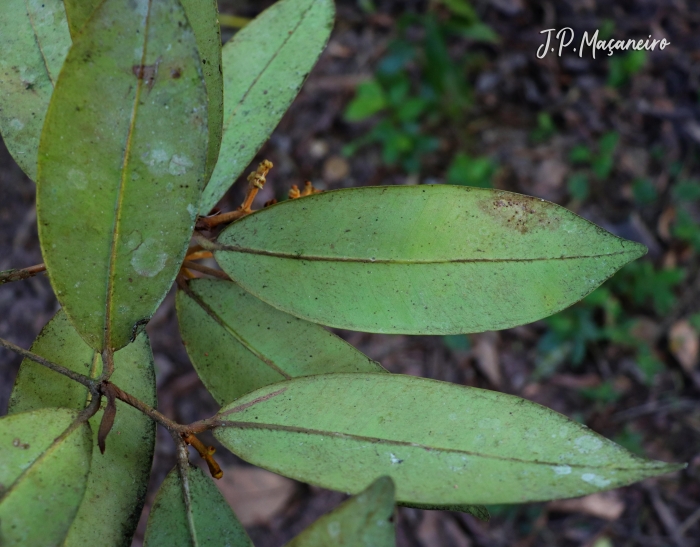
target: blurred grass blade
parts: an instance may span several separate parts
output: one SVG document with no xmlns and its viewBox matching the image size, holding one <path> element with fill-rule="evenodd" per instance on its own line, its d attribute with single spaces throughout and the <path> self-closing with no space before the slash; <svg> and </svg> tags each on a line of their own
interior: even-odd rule
<svg viewBox="0 0 700 547">
<path fill-rule="evenodd" d="M 217 164 L 202 197 L 199 214 L 206 215 L 245 169 L 282 118 L 326 44 L 333 24 L 334 5 L 332 0 L 280 0 L 262 13 L 234 36 L 223 48 L 224 100 L 223 138 Z"/>
<path fill-rule="evenodd" d="M 578 496 L 626 485 L 644 478 L 664 474 L 684 466 L 639 458 L 584 426 L 538 404 L 506 394 L 410 376 L 360 373 L 319 375 L 290 380 L 256 390 L 222 409 L 218 415 L 225 423 L 213 433 L 233 453 L 258 466 L 304 482 L 353 494 L 363 489 L 368 481 L 387 474 L 395 481 L 397 501 L 443 507 L 468 504 L 518 503 Z"/>
<path fill-rule="evenodd" d="M 351 498 L 330 513 L 320 518 L 286 545 L 288 547 L 333 547 L 337 546 L 370 547 L 395 547 L 396 542 L 394 525 L 392 521 L 394 510 L 394 482 L 388 477 L 381 477 L 371 484 L 366 490 Z"/>
<path fill-rule="evenodd" d="M 56 296 L 82 337 L 95 349 L 119 349 L 128 343 L 150 317 L 172 283 L 183 258 L 192 231 L 204 177 L 207 148 L 207 100 L 195 38 L 178 0 L 105 0 L 90 19 L 73 44 L 57 84 L 44 127 L 40 149 L 37 213 L 42 251 Z"/>
<path fill-rule="evenodd" d="M 64 4 L 71 36 L 75 39 L 79 34 L 88 20 L 103 0 L 63 0 Z"/>
<path fill-rule="evenodd" d="M 77 424 L 76 420 L 78 412 L 65 409 L 47 408 L 0 418 L 0 538 L 3 547 L 49 546 L 61 544 L 72 522 L 84 495 L 92 451 L 92 434 L 88 423 Z"/>
<path fill-rule="evenodd" d="M 242 526 L 211 479 L 198 468 L 189 465 L 185 476 L 181 476 L 176 467 L 166 477 L 157 494 L 150 514 L 144 540 L 144 547 L 219 547 L 224 545 L 230 547 L 254 547 Z"/>
<path fill-rule="evenodd" d="M 333 327 L 372 332 L 415 334 L 454 334 L 503 329 L 535 321 L 564 309 L 587 295 L 626 263 L 644 254 L 645 246 L 616 237 L 562 207 L 540 199 L 502 191 L 443 185 L 368 187 L 328 192 L 271 206 L 232 224 L 217 239 L 224 248 L 215 253 L 218 261 L 231 278 L 260 299 L 295 316 Z"/>
<path fill-rule="evenodd" d="M 71 44 L 64 6 L 62 0 L 13 0 L 3 2 L 0 21 L 0 132 L 9 151 L 22 170 L 34 181 L 37 176 L 37 159 L 41 130 L 55 83 Z"/>
<path fill-rule="evenodd" d="M 220 404 L 226 404 L 243 395 L 260 387 L 294 377 L 335 372 L 383 372 L 383 368 L 337 336 L 318 325 L 292 316 L 266 304 L 230 281 L 201 279 L 190 281 L 186 290 L 178 290 L 177 309 L 180 328 L 187 352 L 204 384 Z"/>
<path fill-rule="evenodd" d="M 195 36 L 202 64 L 202 71 L 206 86 L 208 101 L 208 112 L 207 116 L 209 133 L 205 183 L 209 178 L 217 161 L 221 144 L 223 116 L 223 87 L 222 64 L 222 47 L 217 4 L 217 0 L 180 0 L 184 9 Z"/>
<path fill-rule="evenodd" d="M 125 403 L 117 400 L 117 413 L 112 431 L 107 439 L 105 455 L 100 454 L 96 438 L 92 451 L 92 464 L 88 478 L 86 494 L 61 547 L 79 547 L 87 545 L 98 545 L 105 547 L 128 545 L 134 533 L 145 500 L 155 444 L 155 425 L 153 421 Z M 21 365 L 10 400 L 9 413 L 14 414 L 47 407 L 57 407 L 81 410 L 87 405 L 88 393 L 85 387 L 25 358 Z M 101 356 L 89 348 L 71 325 L 64 312 L 60 311 L 44 328 L 31 348 L 33 352 L 75 371 L 96 378 L 102 373 Z M 157 405 L 153 359 L 147 335 L 143 332 L 134 342 L 115 354 L 115 371 L 111 379 L 117 385 L 152 407 Z M 93 432 L 97 432 L 103 415 L 102 409 L 90 421 Z"/>
</svg>

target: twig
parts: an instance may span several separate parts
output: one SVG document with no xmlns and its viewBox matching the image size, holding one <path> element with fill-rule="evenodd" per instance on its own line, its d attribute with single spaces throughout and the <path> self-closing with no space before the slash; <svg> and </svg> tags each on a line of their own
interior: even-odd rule
<svg viewBox="0 0 700 547">
<path fill-rule="evenodd" d="M 91 393 L 97 393 L 98 389 L 99 381 L 90 378 L 82 374 L 73 371 L 61 365 L 48 360 L 38 355 L 24 349 L 10 342 L 0 338 L 0 346 L 4 347 L 22 356 L 40 364 L 81 384 L 88 388 Z"/>
<path fill-rule="evenodd" d="M 186 261 L 182 264 L 184 268 L 201 272 L 214 277 L 220 278 L 226 280 L 231 280 L 229 276 L 225 272 L 199 264 L 195 262 L 190 261 Z"/>
<path fill-rule="evenodd" d="M 273 165 L 269 160 L 263 160 L 259 165 L 256 171 L 249 174 L 248 179 L 248 189 L 243 203 L 237 210 L 210 217 L 200 218 L 197 222 L 197 229 L 211 230 L 219 225 L 232 222 L 253 212 L 251 207 L 256 196 L 259 190 L 262 189 L 266 181 L 266 177 Z"/>
<path fill-rule="evenodd" d="M 36 265 L 18 269 L 13 269 L 0 272 L 0 284 L 23 280 L 34 276 L 47 270 L 45 264 L 41 263 Z"/>
</svg>

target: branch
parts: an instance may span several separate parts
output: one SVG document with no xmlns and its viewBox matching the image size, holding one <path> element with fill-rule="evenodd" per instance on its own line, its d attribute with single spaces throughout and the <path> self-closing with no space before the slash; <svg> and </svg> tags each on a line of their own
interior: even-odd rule
<svg viewBox="0 0 700 547">
<path fill-rule="evenodd" d="M 27 279 L 47 270 L 45 264 L 41 263 L 30 267 L 17 269 L 12 269 L 0 272 L 0 285 L 6 283 Z"/>
<path fill-rule="evenodd" d="M 225 272 L 205 266 L 195 262 L 186 260 L 183 264 L 183 267 L 192 270 L 198 271 L 209 275 L 215 277 L 230 281 L 230 278 Z"/>
<path fill-rule="evenodd" d="M 10 342 L 0 338 L 0 346 L 4 347 L 22 356 L 40 364 L 85 386 L 92 393 L 96 393 L 98 390 L 99 381 L 94 380 L 82 374 L 76 372 L 61 365 L 48 360 L 38 355 L 24 349 Z"/>
</svg>

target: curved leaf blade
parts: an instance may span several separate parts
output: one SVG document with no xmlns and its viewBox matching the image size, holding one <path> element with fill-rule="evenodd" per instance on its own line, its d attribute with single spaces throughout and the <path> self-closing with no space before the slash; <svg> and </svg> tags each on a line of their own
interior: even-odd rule
<svg viewBox="0 0 700 547">
<path fill-rule="evenodd" d="M 90 467 L 90 458 L 92 447 L 92 435 L 89 424 L 76 422 L 77 412 L 64 409 L 51 408 L 38 410 L 0 418 L 0 511 L 0 537 L 3 547 L 24 547 L 30 545 L 57 545 L 62 541 L 82 500 Z"/>
<path fill-rule="evenodd" d="M 143 547 L 217 547 L 223 545 L 234 547 L 254 547 L 242 526 L 210 478 L 198 468 L 189 465 L 183 477 L 175 467 L 167 476 L 159 490 L 150 513 Z"/>
<path fill-rule="evenodd" d="M 438 506 L 473 504 L 519 503 L 577 496 L 624 485 L 683 467 L 639 458 L 582 425 L 540 405 L 510 395 L 409 376 L 389 374 L 331 374 L 296 379 L 261 388 L 226 407 L 218 414 L 224 425 L 215 430 L 215 436 L 236 455 L 256 465 L 295 479 L 332 489 L 354 493 L 362 489 L 367 481 L 387 474 L 395 481 L 397 501 Z"/>
<path fill-rule="evenodd" d="M 92 450 L 92 462 L 84 498 L 62 545 L 68 547 L 90 545 L 100 545 L 105 547 L 130 545 L 145 500 L 155 443 L 155 423 L 132 407 L 118 401 L 116 418 L 104 454 L 100 453 L 96 437 Z M 14 414 L 47 407 L 57 407 L 81 410 L 87 405 L 88 393 L 85 387 L 26 359 L 22 363 L 11 395 L 9 413 Z M 33 352 L 73 370 L 97 378 L 102 372 L 101 356 L 88 347 L 72 326 L 63 312 L 59 311 L 44 328 L 31 348 Z M 157 402 L 153 359 L 147 335 L 140 334 L 134 343 L 115 353 L 115 370 L 112 381 L 148 405 L 155 407 Z M 102 409 L 89 420 L 93 431 L 97 431 L 103 414 Z"/>
<path fill-rule="evenodd" d="M 194 36 L 178 0 L 137 0 L 133 2 L 106 0 L 89 20 L 71 48 L 58 81 L 46 119 L 40 147 L 37 207 L 40 241 L 49 276 L 59 301 L 83 338 L 96 350 L 121 348 L 128 343 L 150 317 L 172 283 L 183 258 L 192 231 L 204 176 L 207 148 L 206 93 Z"/>
<path fill-rule="evenodd" d="M 199 211 L 203 216 L 209 212 L 248 165 L 284 115 L 322 51 L 329 37 L 334 17 L 334 5 L 332 0 L 280 0 L 262 13 L 237 33 L 231 41 L 224 45 L 222 53 L 224 88 L 223 136 L 217 164 L 202 197 Z"/>
<path fill-rule="evenodd" d="M 180 329 L 188 354 L 204 384 L 220 404 L 226 404 L 245 394 L 267 385 L 295 377 L 334 372 L 384 372 L 383 368 L 340 338 L 318 325 L 295 317 L 269 306 L 233 283 L 221 280 L 198 279 L 190 281 L 185 289 L 179 289 L 177 297 L 177 310 Z"/>
<path fill-rule="evenodd" d="M 480 505 L 443 505 L 427 504 L 404 502 L 396 504 L 400 506 L 426 510 L 443 510 L 467 513 L 484 522 L 490 522 L 490 514 L 486 506 Z"/>
<path fill-rule="evenodd" d="M 58 75 L 71 44 L 63 2 L 59 0 L 29 0 L 5 2 L 0 20 L 0 116 L 0 131 L 11 155 L 26 174 L 34 181 L 37 176 L 37 160 L 40 137 L 44 120 Z"/>
<path fill-rule="evenodd" d="M 195 35 L 202 64 L 202 72 L 206 86 L 208 101 L 208 112 L 207 116 L 209 133 L 205 183 L 210 177 L 218 158 L 223 128 L 223 81 L 221 36 L 218 18 L 217 0 L 180 0 Z"/>
<path fill-rule="evenodd" d="M 372 483 L 367 489 L 343 503 L 335 510 L 319 519 L 288 543 L 286 547 L 324 547 L 343 546 L 366 547 L 395 547 L 396 543 L 394 524 L 390 520 L 394 512 L 394 482 L 388 477 L 381 477 Z"/>
<path fill-rule="evenodd" d="M 645 253 L 643 245 L 616 237 L 562 207 L 540 199 L 502 191 L 445 185 L 354 188 L 329 192 L 274 205 L 232 224 L 218 239 L 223 249 L 216 252 L 217 261 L 234 280 L 260 299 L 290 314 L 329 326 L 371 332 L 415 334 L 454 334 L 502 329 L 534 321 L 562 310 L 584 297 L 625 264 Z"/>
</svg>

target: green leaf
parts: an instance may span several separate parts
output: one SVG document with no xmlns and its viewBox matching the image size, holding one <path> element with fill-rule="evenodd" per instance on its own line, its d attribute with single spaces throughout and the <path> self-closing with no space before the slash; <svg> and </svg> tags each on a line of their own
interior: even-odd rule
<svg viewBox="0 0 700 547">
<path fill-rule="evenodd" d="M 397 504 L 399 506 L 419 509 L 424 510 L 443 510 L 467 513 L 484 522 L 489 522 L 490 516 L 488 509 L 482 505 L 466 505 L 462 504 L 456 505 L 440 505 L 402 502 Z"/>
<path fill-rule="evenodd" d="M 155 444 L 155 423 L 132 407 L 118 400 L 116 420 L 107 441 L 104 455 L 100 453 L 95 437 L 91 467 L 84 499 L 64 542 L 63 547 L 98 545 L 103 547 L 129 545 L 136 528 L 146 494 Z M 9 414 L 48 407 L 59 407 L 81 410 L 87 405 L 88 393 L 85 387 L 25 358 L 20 368 L 10 400 Z M 31 348 L 33 352 L 75 371 L 97 378 L 102 372 L 101 356 L 89 348 L 71 325 L 63 312 L 59 311 L 55 317 L 46 325 Z M 143 332 L 134 343 L 115 353 L 115 371 L 111 379 L 114 383 L 150 406 L 156 406 L 154 364 L 147 336 Z M 90 421 L 93 431 L 97 431 L 103 414 L 100 410 Z"/>
<path fill-rule="evenodd" d="M 150 317 L 172 283 L 182 261 L 193 228 L 205 170 L 207 147 L 207 100 L 195 38 L 178 0 L 140 1 L 106 0 L 89 20 L 71 48 L 54 93 L 44 127 L 40 149 L 37 213 L 42 251 L 56 296 L 82 337 L 96 350 L 124 347 Z"/>
<path fill-rule="evenodd" d="M 63 2 L 59 0 L 28 0 L 4 2 L 0 19 L 0 109 L 0 131 L 8 149 L 21 168 L 32 180 L 36 180 L 39 140 L 46 113 L 56 80 L 71 43 Z"/>
<path fill-rule="evenodd" d="M 375 80 L 369 80 L 358 85 L 355 98 L 348 104 L 344 115 L 346 120 L 351 121 L 357 121 L 365 119 L 383 110 L 387 105 L 387 100 L 383 89 L 380 83 Z"/>
<path fill-rule="evenodd" d="M 217 164 L 204 192 L 199 211 L 203 216 L 209 212 L 248 165 L 285 113 L 326 44 L 333 24 L 334 5 L 332 0 L 280 0 L 262 13 L 233 37 L 223 48 L 224 98 L 223 138 Z"/>
<path fill-rule="evenodd" d="M 104 0 L 63 0 L 71 36 L 75 39 L 79 34 L 90 17 Z"/>
<path fill-rule="evenodd" d="M 616 237 L 562 207 L 540 199 L 502 191 L 443 185 L 357 188 L 328 192 L 271 206 L 230 225 L 218 239 L 223 248 L 214 254 L 225 271 L 248 291 L 268 303 L 295 316 L 334 327 L 373 332 L 420 334 L 453 334 L 503 329 L 544 318 L 580 300 L 625 264 L 646 252 L 642 245 Z"/>
<path fill-rule="evenodd" d="M 150 513 L 143 547 L 217 547 L 225 545 L 231 547 L 254 547 L 245 531 L 210 478 L 198 468 L 190 465 L 182 477 L 176 467 L 168 474 L 159 490 Z"/>
<path fill-rule="evenodd" d="M 223 111 L 223 89 L 221 37 L 216 0 L 180 0 L 195 35 L 202 64 L 202 71 L 206 85 L 208 100 L 208 112 L 207 116 L 209 132 L 208 144 L 207 167 L 205 181 L 209 179 L 218 158 L 222 135 Z"/>
<path fill-rule="evenodd" d="M 365 547 L 394 547 L 396 542 L 394 525 L 391 520 L 394 512 L 394 484 L 390 477 L 380 477 L 361 493 L 349 499 L 332 512 L 320 518 L 286 545 L 289 547 L 325 547 L 342 546 Z"/>
<path fill-rule="evenodd" d="M 64 409 L 49 408 L 0 418 L 0 541 L 3 547 L 18 547 L 56 545 L 61 543 L 66 534 L 82 500 L 90 467 L 90 459 L 92 448 L 92 433 L 88 424 L 76 422 L 77 412 Z"/>
<path fill-rule="evenodd" d="M 180 328 L 187 352 L 204 384 L 220 404 L 226 404 L 246 393 L 267 385 L 294 377 L 335 372 L 384 372 L 383 368 L 337 336 L 318 325 L 292 316 L 266 304 L 229 281 L 201 279 L 188 282 L 188 287 L 177 292 L 177 309 Z"/>
<path fill-rule="evenodd" d="M 640 459 L 584 426 L 538 404 L 506 394 L 410 376 L 390 374 L 332 374 L 300 378 L 262 388 L 225 407 L 218 415 L 224 424 L 213 433 L 228 449 L 247 461 L 280 474 L 323 487 L 353 493 L 363 489 L 367 481 L 387 474 L 395 483 L 397 501 L 443 506 L 474 504 L 519 503 L 585 495 L 676 470 L 684 466 Z"/>
</svg>

